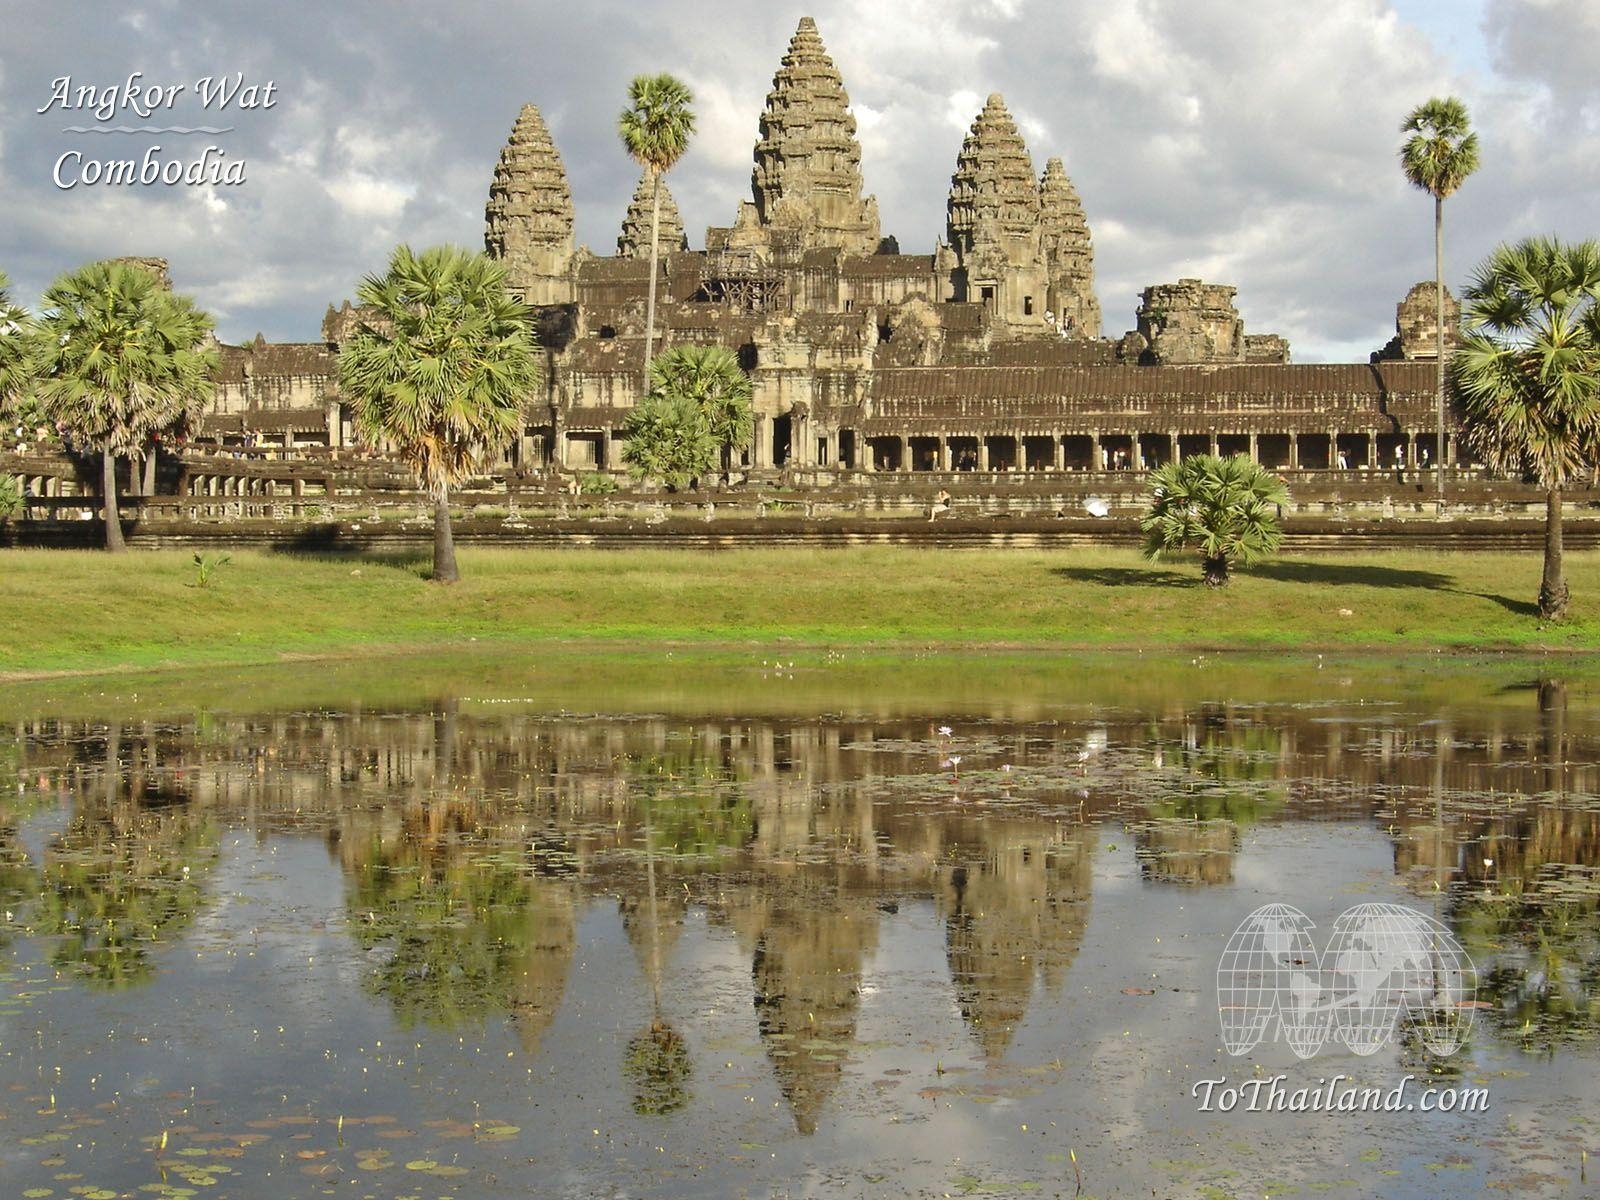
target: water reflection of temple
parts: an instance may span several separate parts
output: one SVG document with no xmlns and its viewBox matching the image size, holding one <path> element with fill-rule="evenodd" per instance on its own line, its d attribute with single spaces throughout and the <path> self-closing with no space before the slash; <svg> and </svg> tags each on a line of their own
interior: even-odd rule
<svg viewBox="0 0 1600 1200">
<path fill-rule="evenodd" d="M 1374 709 L 1177 706 L 1082 723 L 977 723 L 944 735 L 928 720 L 569 718 L 441 703 L 426 713 L 360 711 L 104 724 L 40 721 L 15 727 L 11 748 L 22 775 L 75 802 L 73 819 L 49 849 L 59 864 L 86 862 L 97 845 L 155 846 L 143 869 L 164 880 L 162 862 L 203 864 L 220 826 L 324 838 L 346 877 L 351 930 L 368 952 L 372 985 L 404 1019 L 448 1023 L 506 1017 L 533 1051 L 563 1002 L 586 903 L 615 903 L 644 977 L 658 994 L 690 906 L 701 908 L 735 940 L 750 971 L 751 1017 L 798 1129 L 811 1131 L 837 1088 L 858 1030 L 862 984 L 896 903 L 929 903 L 943 928 L 950 996 L 984 1061 L 1001 1062 L 1041 990 L 1060 988 L 1088 924 L 1096 821 L 1127 824 L 1147 879 L 1203 884 L 1230 880 L 1243 828 L 1276 818 L 1363 820 L 1392 834 L 1396 873 L 1421 890 L 1518 882 L 1536 893 L 1550 864 L 1600 864 L 1600 819 L 1589 802 L 1600 776 L 1558 709 L 1498 710 L 1480 719 L 1422 723 Z M 19 892 L 13 821 L 0 811 L 0 885 Z M 104 855 L 82 886 L 130 874 Z M 206 874 L 197 869 L 181 904 L 197 904 Z M 64 867 L 44 887 L 67 896 Z M 1485 911 L 1458 907 L 1458 922 Z"/>
</svg>

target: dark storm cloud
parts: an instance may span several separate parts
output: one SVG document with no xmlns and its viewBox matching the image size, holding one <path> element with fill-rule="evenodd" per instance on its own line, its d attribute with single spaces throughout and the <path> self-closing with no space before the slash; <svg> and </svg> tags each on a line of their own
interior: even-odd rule
<svg viewBox="0 0 1600 1200">
<path fill-rule="evenodd" d="M 868 6 L 833 1 L 792 9 L 753 3 L 371 3 L 337 5 L 12 4 L 0 61 L 0 178 L 9 217 L 0 227 L 0 261 L 27 302 L 58 272 L 95 256 L 135 252 L 170 257 L 176 282 L 218 314 L 224 337 L 314 338 L 324 304 L 348 296 L 397 241 L 478 243 L 492 165 L 522 102 L 539 103 L 571 175 L 580 241 L 609 254 L 637 172 L 619 148 L 613 125 L 631 75 L 673 69 L 695 88 L 701 132 L 670 181 L 696 246 L 707 224 L 729 224 L 749 188 L 750 156 L 763 99 L 798 16 L 810 10 L 844 76 L 860 125 L 867 187 L 907 252 L 926 252 L 943 232 L 945 192 L 963 133 L 990 91 L 1004 92 L 1039 168 L 1060 153 L 1082 194 L 1094 233 L 1108 333 L 1129 327 L 1139 287 L 1189 274 L 1236 285 L 1250 329 L 1288 333 L 1300 358 L 1361 355 L 1387 338 L 1396 299 L 1431 271 L 1431 205 L 1402 180 L 1394 158 L 1403 113 L 1427 96 L 1453 90 L 1466 97 L 1483 136 L 1485 167 L 1447 210 L 1453 280 L 1497 241 L 1534 230 L 1589 237 L 1596 184 L 1593 5 L 1587 0 L 1493 0 L 1485 18 L 1494 72 L 1458 70 L 1380 0 L 1239 4 L 1229 0 L 912 0 Z M 248 163 L 248 183 L 238 188 L 54 188 L 49 169 L 63 149 L 143 141 L 63 136 L 61 113 L 38 115 L 55 76 L 112 84 L 136 69 L 160 83 L 231 72 L 278 83 L 277 108 L 229 115 L 224 151 Z M 173 116 L 198 125 L 193 104 Z"/>
</svg>

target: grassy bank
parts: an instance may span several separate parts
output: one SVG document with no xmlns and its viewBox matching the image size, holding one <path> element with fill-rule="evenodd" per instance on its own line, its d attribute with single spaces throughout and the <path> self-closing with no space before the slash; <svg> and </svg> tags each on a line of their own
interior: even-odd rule
<svg viewBox="0 0 1600 1200">
<path fill-rule="evenodd" d="M 463 550 L 463 583 L 447 590 L 426 582 L 426 560 L 382 561 L 239 552 L 201 588 L 189 553 L 135 553 L 119 558 L 88 552 L 9 551 L 0 556 L 0 597 L 8 628 L 0 643 L 0 672 L 11 677 L 57 671 L 248 663 L 379 649 L 441 648 L 491 641 L 543 644 L 574 639 L 631 645 L 668 641 L 708 644 L 780 643 L 865 647 L 1044 646 L 1090 649 L 1411 650 L 1514 649 L 1533 652 L 1600 649 L 1600 552 L 1568 556 L 1574 618 L 1559 627 L 1540 627 L 1532 613 L 1541 567 L 1537 555 L 1389 552 L 1360 556 L 1288 558 L 1241 573 L 1226 591 L 1207 591 L 1190 560 L 1150 565 L 1129 551 L 949 552 L 886 548 L 832 551 L 610 552 Z"/>
</svg>

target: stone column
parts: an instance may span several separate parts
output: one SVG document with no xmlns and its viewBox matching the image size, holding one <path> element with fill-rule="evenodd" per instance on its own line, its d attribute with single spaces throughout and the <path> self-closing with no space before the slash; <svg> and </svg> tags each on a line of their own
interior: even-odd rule
<svg viewBox="0 0 1600 1200">
<path fill-rule="evenodd" d="M 1213 457 L 1219 457 L 1219 440 L 1216 432 L 1212 431 L 1209 436 L 1209 454 Z"/>
<path fill-rule="evenodd" d="M 1300 434 L 1292 431 L 1289 436 L 1289 469 L 1299 469 L 1300 464 L 1299 447 L 1299 440 Z"/>
<path fill-rule="evenodd" d="M 1054 470 L 1061 473 L 1066 469 L 1065 458 L 1065 435 L 1057 431 L 1054 435 L 1052 457 Z"/>
<path fill-rule="evenodd" d="M 938 440 L 938 464 L 939 470 L 946 472 L 951 470 L 949 439 L 947 435 L 941 434 Z"/>
<path fill-rule="evenodd" d="M 1170 461 L 1177 462 L 1181 456 L 1180 447 L 1180 433 L 1176 430 L 1170 430 L 1168 435 L 1171 457 Z"/>
<path fill-rule="evenodd" d="M 1367 436 L 1367 465 L 1370 471 L 1377 468 L 1377 447 L 1376 434 L 1369 432 Z"/>
<path fill-rule="evenodd" d="M 1134 469 L 1141 472 L 1146 469 L 1141 436 L 1135 432 L 1132 436 L 1132 464 Z"/>
<path fill-rule="evenodd" d="M 987 472 L 990 468 L 990 462 L 987 435 L 978 434 L 978 471 Z"/>
<path fill-rule="evenodd" d="M 912 468 L 911 459 L 910 440 L 909 436 L 901 436 L 899 440 L 900 448 L 900 472 L 910 472 Z"/>
<path fill-rule="evenodd" d="M 1248 453 L 1250 458 L 1254 461 L 1259 462 L 1258 440 L 1258 436 L 1257 432 L 1253 431 L 1248 434 Z"/>
</svg>

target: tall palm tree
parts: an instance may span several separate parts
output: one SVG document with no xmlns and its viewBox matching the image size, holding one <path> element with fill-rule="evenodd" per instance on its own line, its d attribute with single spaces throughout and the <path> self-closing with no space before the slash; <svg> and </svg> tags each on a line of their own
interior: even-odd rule
<svg viewBox="0 0 1600 1200">
<path fill-rule="evenodd" d="M 214 392 L 213 375 L 219 356 L 208 338 L 213 321 L 188 298 L 168 292 L 148 270 L 128 262 L 93 262 L 56 280 L 45 293 L 29 340 L 28 372 L 44 417 L 59 423 L 75 442 L 101 452 L 107 550 L 125 549 L 116 491 L 116 456 L 136 454 L 153 436 L 200 412 Z"/>
<path fill-rule="evenodd" d="M 1437 403 L 1436 483 L 1440 503 L 1445 499 L 1445 327 L 1442 217 L 1444 200 L 1456 192 L 1478 166 L 1478 141 L 1471 129 L 1464 102 L 1454 97 L 1435 97 L 1414 109 L 1402 126 L 1402 132 L 1410 134 L 1400 149 L 1401 166 L 1410 183 L 1434 196 L 1435 208 Z"/>
<path fill-rule="evenodd" d="M 684 345 L 667 350 L 652 361 L 650 369 L 651 393 L 691 401 L 702 415 L 707 431 L 718 447 L 725 476 L 732 468 L 732 454 L 748 447 L 755 432 L 751 382 L 732 350 L 720 345 Z"/>
<path fill-rule="evenodd" d="M 630 82 L 628 94 L 629 106 L 620 113 L 618 120 L 619 133 L 630 156 L 645 169 L 652 182 L 652 218 L 645 349 L 646 387 L 653 356 L 653 347 L 659 240 L 661 178 L 685 153 L 695 126 L 695 117 L 691 107 L 694 98 L 687 86 L 671 75 L 664 74 L 637 76 Z"/>
<path fill-rule="evenodd" d="M 368 437 L 389 442 L 415 472 L 434 500 L 434 581 L 448 584 L 459 579 L 449 509 L 449 489 L 506 447 L 523 428 L 523 404 L 536 388 L 541 373 L 529 308 L 506 292 L 504 268 L 484 255 L 453 246 L 439 246 L 416 253 L 404 243 L 394 250 L 386 275 L 367 277 L 357 293 L 369 316 L 341 348 L 339 367 L 340 390 L 352 403 L 357 424 Z"/>
<path fill-rule="evenodd" d="M 1282 542 L 1277 510 L 1289 497 L 1283 480 L 1243 454 L 1224 459 L 1208 455 L 1196 455 L 1160 467 L 1149 478 L 1152 502 L 1141 522 L 1147 557 L 1156 559 L 1166 552 L 1198 547 L 1201 553 L 1205 584 L 1214 588 L 1228 585 L 1231 563 L 1247 564 L 1274 553 Z"/>
<path fill-rule="evenodd" d="M 29 322 L 27 312 L 12 301 L 9 291 L 9 278 L 0 270 L 0 413 L 6 412 L 17 399 L 26 375 L 24 368 L 25 348 Z"/>
<path fill-rule="evenodd" d="M 1452 362 L 1452 382 L 1464 411 L 1469 439 L 1491 468 L 1535 477 L 1546 491 L 1547 516 L 1543 574 L 1538 603 L 1541 619 L 1558 620 L 1566 611 L 1570 594 L 1563 577 L 1562 492 L 1568 481 L 1600 460 L 1600 241 L 1565 244 L 1547 237 L 1501 246 L 1479 267 L 1465 291 L 1468 335 Z"/>
</svg>

